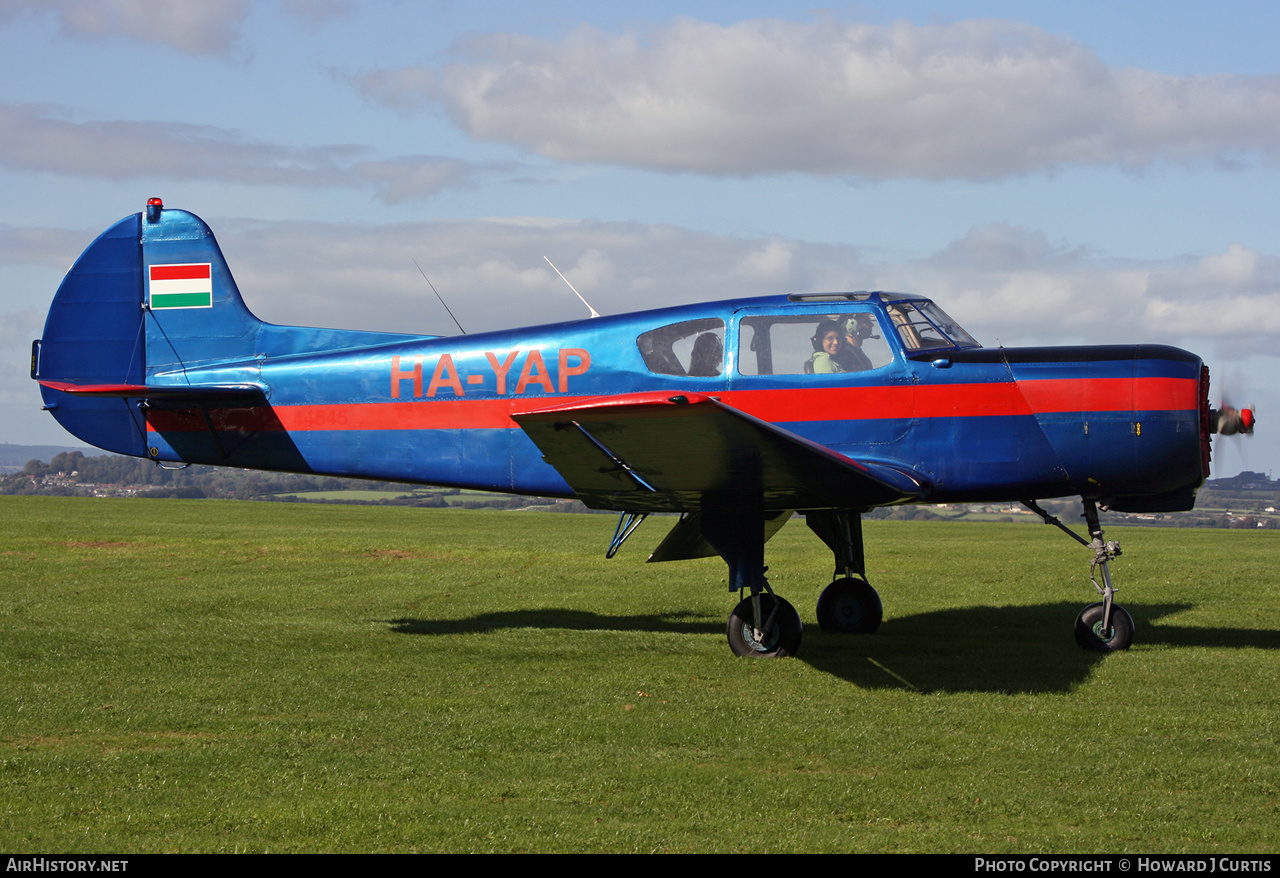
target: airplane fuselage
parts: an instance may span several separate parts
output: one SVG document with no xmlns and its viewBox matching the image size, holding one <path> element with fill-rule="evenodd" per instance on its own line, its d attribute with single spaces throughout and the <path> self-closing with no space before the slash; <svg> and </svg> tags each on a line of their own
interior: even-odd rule
<svg viewBox="0 0 1280 878">
<path fill-rule="evenodd" d="M 853 459 L 908 462 L 930 487 L 923 499 L 933 502 L 1025 499 L 1084 494 L 1147 508 L 1188 509 L 1203 478 L 1205 389 L 1200 358 L 1176 348 L 1148 345 L 906 351 L 886 329 L 890 360 L 868 371 L 828 374 L 754 374 L 740 366 L 746 319 L 765 313 L 813 324 L 844 309 L 865 313 L 879 302 L 805 304 L 781 297 L 708 304 L 465 337 L 425 337 L 321 354 L 264 349 L 251 360 L 152 373 L 147 383 L 247 382 L 264 387 L 270 406 L 218 411 L 219 447 L 200 411 L 148 409 L 147 444 L 156 459 L 300 471 L 559 497 L 574 493 L 510 415 L 615 395 L 648 392 L 702 394 Z M 635 342 L 643 333 L 681 322 L 723 319 L 724 355 L 718 376 L 656 374 Z"/>
</svg>

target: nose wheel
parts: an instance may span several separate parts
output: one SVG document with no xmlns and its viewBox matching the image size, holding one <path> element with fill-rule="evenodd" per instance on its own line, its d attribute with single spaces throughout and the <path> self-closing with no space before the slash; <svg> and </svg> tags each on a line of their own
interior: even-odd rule
<svg viewBox="0 0 1280 878">
<path fill-rule="evenodd" d="M 1074 629 L 1075 639 L 1082 648 L 1100 652 L 1107 652 L 1128 649 L 1132 641 L 1134 630 L 1134 622 L 1129 613 L 1119 604 L 1111 604 L 1109 622 L 1104 619 L 1106 610 L 1104 602 L 1096 602 L 1085 607 L 1076 618 Z"/>
</svg>

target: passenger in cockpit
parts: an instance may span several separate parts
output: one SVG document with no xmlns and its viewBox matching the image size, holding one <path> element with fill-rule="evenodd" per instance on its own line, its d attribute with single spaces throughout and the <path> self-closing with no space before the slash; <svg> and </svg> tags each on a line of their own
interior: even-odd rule
<svg viewBox="0 0 1280 878">
<path fill-rule="evenodd" d="M 695 377 L 712 377 L 720 375 L 723 361 L 723 344 L 718 336 L 713 332 L 703 332 L 695 341 L 691 354 L 690 366 L 687 375 Z"/>
<path fill-rule="evenodd" d="M 828 319 L 820 323 L 812 340 L 815 351 L 810 360 L 810 367 L 805 370 L 817 374 L 828 374 L 848 371 L 841 362 L 841 351 L 845 344 L 845 331 L 837 321 Z"/>
</svg>

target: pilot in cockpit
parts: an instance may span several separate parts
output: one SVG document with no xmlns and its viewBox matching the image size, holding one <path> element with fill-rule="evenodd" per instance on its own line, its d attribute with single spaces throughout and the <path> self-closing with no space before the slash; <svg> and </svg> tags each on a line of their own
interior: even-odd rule
<svg viewBox="0 0 1280 878">
<path fill-rule="evenodd" d="M 839 351 L 840 362 L 845 372 L 854 372 L 867 370 L 873 368 L 873 363 L 862 348 L 863 339 L 874 338 L 874 317 L 866 312 L 847 317 L 844 321 L 844 343 Z"/>
</svg>

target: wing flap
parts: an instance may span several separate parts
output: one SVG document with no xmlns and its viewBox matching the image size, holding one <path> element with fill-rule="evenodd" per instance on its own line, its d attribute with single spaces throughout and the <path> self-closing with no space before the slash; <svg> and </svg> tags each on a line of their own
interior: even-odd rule
<svg viewBox="0 0 1280 878">
<path fill-rule="evenodd" d="M 714 557 L 719 554 L 702 532 L 702 512 L 692 512 L 681 516 L 677 523 L 650 555 L 647 562 L 660 562 Z M 764 532 L 763 539 L 766 544 L 787 522 L 794 513 L 789 509 L 766 515 L 764 521 Z"/>
<path fill-rule="evenodd" d="M 583 501 L 592 508 L 634 511 L 691 511 L 707 508 L 736 508 L 746 503 L 766 509 L 851 508 L 885 505 L 919 497 L 927 486 L 905 466 L 854 460 L 706 396 L 697 394 L 643 393 L 581 401 L 573 404 L 511 415 Z"/>
</svg>

